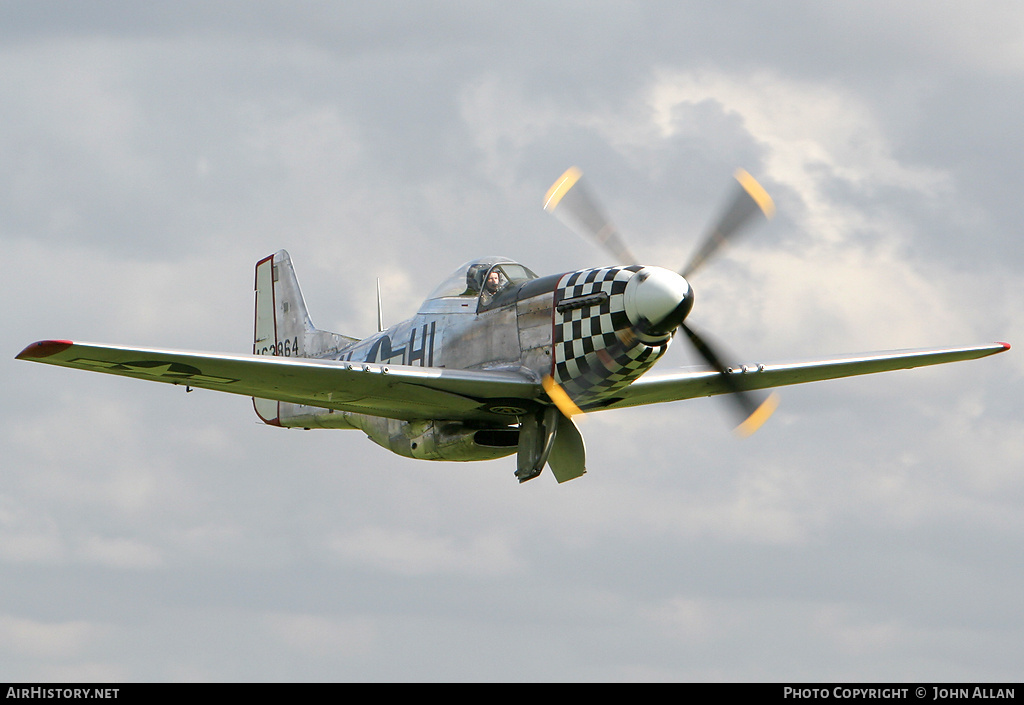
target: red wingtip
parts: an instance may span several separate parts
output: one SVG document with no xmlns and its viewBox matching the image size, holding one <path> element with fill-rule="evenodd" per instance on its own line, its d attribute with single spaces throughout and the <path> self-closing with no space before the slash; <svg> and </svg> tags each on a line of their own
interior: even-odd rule
<svg viewBox="0 0 1024 705">
<path fill-rule="evenodd" d="M 1011 349 L 1011 345 L 1009 343 L 1005 342 L 997 342 L 997 344 L 1002 345 L 1005 351 Z"/>
<path fill-rule="evenodd" d="M 16 359 L 37 358 L 46 357 L 63 351 L 75 344 L 71 341 L 63 340 L 48 340 L 34 343 L 28 346 L 16 356 Z"/>
</svg>

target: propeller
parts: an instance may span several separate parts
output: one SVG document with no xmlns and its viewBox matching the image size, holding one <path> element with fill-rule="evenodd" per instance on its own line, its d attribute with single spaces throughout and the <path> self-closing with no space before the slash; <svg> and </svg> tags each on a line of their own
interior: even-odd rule
<svg viewBox="0 0 1024 705">
<path fill-rule="evenodd" d="M 684 323 L 680 323 L 679 327 L 685 334 L 699 354 L 715 369 L 719 372 L 723 381 L 729 389 L 742 419 L 735 429 L 738 435 L 746 437 L 757 431 L 774 412 L 778 405 L 778 395 L 774 393 L 768 395 L 741 389 L 732 373 L 712 347 L 690 327 Z"/>
<path fill-rule="evenodd" d="M 693 294 L 686 279 L 731 241 L 759 213 L 770 219 L 774 213 L 774 202 L 760 184 L 746 171 L 738 170 L 735 175 L 738 187 L 726 207 L 688 263 L 678 274 L 658 268 L 637 289 L 644 291 L 640 310 L 651 311 L 637 325 L 638 333 L 665 334 L 679 327 L 699 355 L 719 373 L 742 419 L 736 430 L 741 437 L 751 435 L 771 416 L 778 404 L 777 394 L 768 395 L 742 389 L 719 351 L 684 322 L 693 304 Z M 579 234 L 594 241 L 624 265 L 637 263 L 615 227 L 599 207 L 582 180 L 582 172 L 573 166 L 559 178 L 546 194 L 544 207 Z M 568 419 L 581 412 L 566 392 L 551 377 L 545 377 L 544 387 L 553 403 Z M 625 350 L 633 341 L 620 339 L 619 343 Z"/>
<path fill-rule="evenodd" d="M 595 241 L 609 252 L 619 263 L 629 265 L 639 263 L 619 235 L 615 227 L 598 206 L 586 187 L 581 181 L 582 173 L 577 167 L 571 167 L 554 183 L 545 196 L 544 209 L 557 217 L 570 228 L 584 237 Z"/>
<path fill-rule="evenodd" d="M 736 236 L 752 217 L 761 212 L 769 220 L 774 214 L 774 203 L 762 186 L 746 171 L 740 169 L 734 174 L 739 187 L 714 227 L 705 238 L 701 246 L 692 257 L 690 263 L 679 272 L 684 278 L 688 278 L 724 245 Z"/>
<path fill-rule="evenodd" d="M 548 374 L 542 381 L 542 385 L 551 400 L 566 418 L 572 419 L 573 417 L 583 413 L 561 386 Z"/>
</svg>

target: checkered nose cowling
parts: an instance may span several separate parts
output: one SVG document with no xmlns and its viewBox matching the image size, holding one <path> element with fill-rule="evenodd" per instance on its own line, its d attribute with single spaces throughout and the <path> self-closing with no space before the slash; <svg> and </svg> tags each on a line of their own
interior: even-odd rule
<svg viewBox="0 0 1024 705">
<path fill-rule="evenodd" d="M 600 408 L 601 402 L 614 398 L 617 391 L 628 385 L 649 369 L 667 349 L 674 331 L 651 333 L 651 323 L 638 314 L 637 305 L 651 307 L 649 290 L 656 287 L 642 282 L 659 277 L 659 269 L 634 265 L 583 270 L 565 275 L 555 290 L 553 378 L 581 409 Z M 682 294 L 657 292 L 657 306 L 668 306 L 662 300 L 671 295 L 691 296 L 684 279 L 667 271 L 687 288 Z M 638 295 L 638 286 L 647 289 Z"/>
</svg>

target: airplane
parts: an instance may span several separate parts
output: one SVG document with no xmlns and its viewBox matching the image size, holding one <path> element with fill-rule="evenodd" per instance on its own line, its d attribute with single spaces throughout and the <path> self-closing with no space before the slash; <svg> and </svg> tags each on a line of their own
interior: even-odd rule
<svg viewBox="0 0 1024 705">
<path fill-rule="evenodd" d="M 617 264 L 541 276 L 514 260 L 498 256 L 478 258 L 459 266 L 426 297 L 414 317 L 384 329 L 378 288 L 378 332 L 364 340 L 316 328 L 310 319 L 289 254 L 284 249 L 257 261 L 255 268 L 255 316 L 253 353 L 245 355 L 127 347 L 49 339 L 28 345 L 16 358 L 43 363 L 249 396 L 259 419 L 268 425 L 288 428 L 359 429 L 381 447 L 408 458 L 445 461 L 478 461 L 517 455 L 515 476 L 521 483 L 539 476 L 546 465 L 559 484 L 586 473 L 585 444 L 573 420 L 578 414 L 724 394 L 740 414 L 739 435 L 751 434 L 772 414 L 778 399 L 762 391 L 782 386 L 980 358 L 1009 350 L 1007 342 L 965 347 L 886 351 L 802 361 L 736 364 L 686 322 L 695 300 L 689 279 L 755 218 L 772 216 L 775 204 L 758 182 L 745 171 L 737 171 L 734 195 L 686 267 L 678 271 L 638 263 L 585 184 L 578 167 L 566 171 L 545 194 L 544 208 L 605 249 Z M 650 373 L 679 330 L 707 365 Z"/>
</svg>

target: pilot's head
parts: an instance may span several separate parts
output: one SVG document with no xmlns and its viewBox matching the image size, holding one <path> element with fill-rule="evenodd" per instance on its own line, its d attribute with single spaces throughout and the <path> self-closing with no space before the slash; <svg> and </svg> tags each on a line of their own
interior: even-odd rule
<svg viewBox="0 0 1024 705">
<path fill-rule="evenodd" d="M 485 291 L 491 294 L 495 293 L 499 290 L 501 283 L 500 273 L 495 269 L 488 274 L 487 279 L 484 284 Z"/>
<path fill-rule="evenodd" d="M 467 270 L 467 290 L 470 292 L 479 292 L 483 284 L 483 279 L 487 269 L 487 265 L 481 264 L 474 264 Z"/>
</svg>

